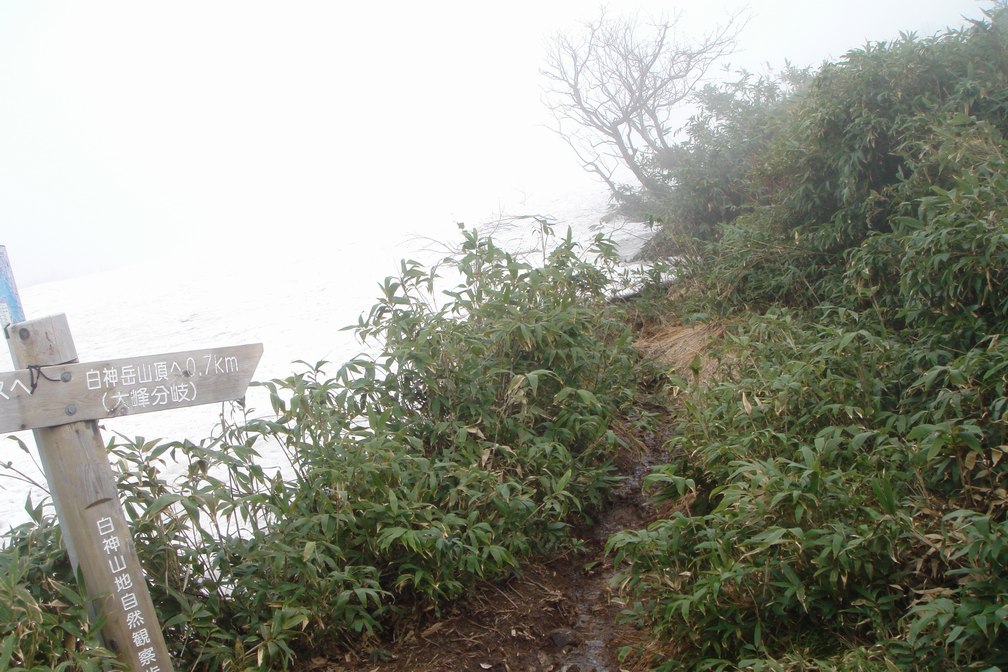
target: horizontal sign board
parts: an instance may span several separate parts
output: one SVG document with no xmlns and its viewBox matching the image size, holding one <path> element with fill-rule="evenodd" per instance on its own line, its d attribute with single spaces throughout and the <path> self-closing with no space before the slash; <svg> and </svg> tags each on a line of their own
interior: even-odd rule
<svg viewBox="0 0 1008 672">
<path fill-rule="evenodd" d="M 263 352 L 262 344 L 241 345 L 87 363 L 37 367 L 0 374 L 0 432 L 10 432 L 198 405 L 237 399 L 245 393 Z"/>
</svg>

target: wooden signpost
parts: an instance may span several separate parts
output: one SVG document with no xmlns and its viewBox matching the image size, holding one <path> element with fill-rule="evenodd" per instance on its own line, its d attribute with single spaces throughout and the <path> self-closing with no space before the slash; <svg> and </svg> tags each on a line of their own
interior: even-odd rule
<svg viewBox="0 0 1008 672">
<path fill-rule="evenodd" d="M 16 371 L 0 374 L 0 432 L 33 429 L 42 465 L 73 568 L 83 576 L 94 616 L 103 622 L 101 633 L 104 644 L 134 672 L 170 672 L 173 668 L 136 551 L 117 495 L 115 481 L 96 420 L 236 399 L 244 394 L 261 356 L 261 343 L 87 363 L 79 363 L 65 315 L 25 321 L 4 248 L 0 245 L 0 301 L 6 308 L 2 323 Z"/>
</svg>

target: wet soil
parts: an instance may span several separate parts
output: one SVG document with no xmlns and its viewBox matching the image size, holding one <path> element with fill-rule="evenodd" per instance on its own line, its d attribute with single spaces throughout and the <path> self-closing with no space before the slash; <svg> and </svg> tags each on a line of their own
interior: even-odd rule
<svg viewBox="0 0 1008 672">
<path fill-rule="evenodd" d="M 619 648 L 647 637 L 620 619 L 621 604 L 615 597 L 611 586 L 615 571 L 603 550 L 607 539 L 617 531 L 645 527 L 657 515 L 640 486 L 653 465 L 664 462 L 661 447 L 667 437 L 651 435 L 641 438 L 638 452 L 619 460 L 625 480 L 594 525 L 578 531 L 585 543 L 583 551 L 526 565 L 521 575 L 501 584 L 485 586 L 458 602 L 440 618 L 393 636 L 392 641 L 374 642 L 370 648 L 313 659 L 302 669 L 329 672 L 432 672 L 436 671 L 511 672 L 620 672 L 633 668 L 618 661 Z"/>
</svg>

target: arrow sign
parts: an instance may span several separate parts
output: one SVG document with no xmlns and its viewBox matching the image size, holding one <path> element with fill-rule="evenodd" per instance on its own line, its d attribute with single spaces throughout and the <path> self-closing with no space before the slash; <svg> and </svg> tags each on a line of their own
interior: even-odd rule
<svg viewBox="0 0 1008 672">
<path fill-rule="evenodd" d="M 236 399 L 245 393 L 263 352 L 262 344 L 241 345 L 87 363 L 36 367 L 0 374 L 0 432 L 9 432 L 172 409 Z"/>
</svg>

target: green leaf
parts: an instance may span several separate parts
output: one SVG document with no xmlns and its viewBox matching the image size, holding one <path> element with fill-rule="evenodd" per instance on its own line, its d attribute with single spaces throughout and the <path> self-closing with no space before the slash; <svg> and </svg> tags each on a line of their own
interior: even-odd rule
<svg viewBox="0 0 1008 672">
<path fill-rule="evenodd" d="M 0 647 L 0 672 L 5 672 L 10 668 L 10 664 L 12 660 L 14 650 L 19 638 L 18 633 L 12 631 L 4 640 L 2 647 Z"/>
</svg>

